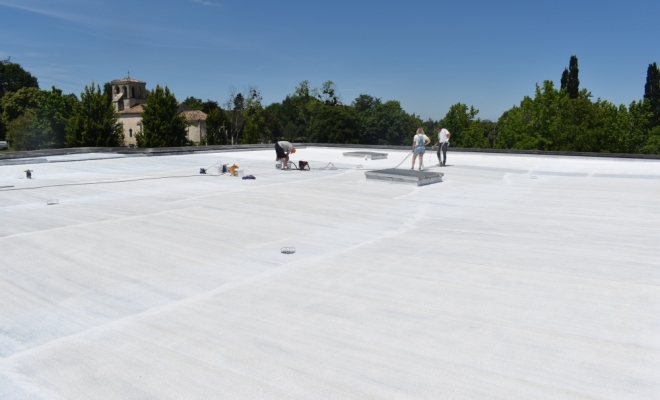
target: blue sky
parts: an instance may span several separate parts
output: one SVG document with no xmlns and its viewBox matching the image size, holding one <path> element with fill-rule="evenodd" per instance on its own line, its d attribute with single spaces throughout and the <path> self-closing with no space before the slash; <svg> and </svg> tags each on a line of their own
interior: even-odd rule
<svg viewBox="0 0 660 400">
<path fill-rule="evenodd" d="M 660 62 L 659 1 L 651 1 L 436 1 L 353 1 L 337 0 L 330 2 L 297 1 L 145 0 L 141 1 L 61 0 L 0 0 L 0 58 L 10 57 L 39 78 L 42 89 L 54 85 L 68 92 L 80 93 L 92 80 L 101 83 L 126 76 L 129 69 L 132 77 L 146 81 L 149 88 L 167 84 L 181 101 L 188 95 L 225 102 L 231 85 L 241 91 L 253 84 L 258 87 L 266 104 L 281 100 L 306 78 L 314 87 L 329 79 L 335 82 L 344 103 L 349 103 L 362 92 L 387 100 L 399 100 L 406 111 L 434 119 L 442 118 L 452 103 L 463 102 L 480 110 L 480 118 L 495 119 L 526 95 L 533 95 L 535 84 L 550 79 L 557 83 L 572 54 L 579 56 L 580 82 L 597 97 L 624 105 L 642 97 L 648 63 Z"/>
</svg>

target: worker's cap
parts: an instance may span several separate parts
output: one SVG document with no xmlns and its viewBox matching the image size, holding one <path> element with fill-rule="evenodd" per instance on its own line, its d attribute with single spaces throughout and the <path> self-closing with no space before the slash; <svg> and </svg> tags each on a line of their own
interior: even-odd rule
<svg viewBox="0 0 660 400">
<path fill-rule="evenodd" d="M 292 148 L 291 153 L 293 153 L 291 154 L 296 153 L 296 148 L 294 148 L 296 147 Z"/>
</svg>

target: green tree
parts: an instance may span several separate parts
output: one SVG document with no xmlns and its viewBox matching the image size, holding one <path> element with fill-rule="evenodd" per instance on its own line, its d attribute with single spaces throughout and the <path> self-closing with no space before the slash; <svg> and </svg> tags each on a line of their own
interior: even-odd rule
<svg viewBox="0 0 660 400">
<path fill-rule="evenodd" d="M 94 82 L 89 86 L 85 86 L 84 90 L 81 94 L 81 99 L 73 108 L 70 118 L 68 118 L 65 129 L 66 146 L 71 147 L 115 147 L 123 144 L 123 130 L 122 125 L 118 120 L 118 115 L 115 110 L 107 95 L 104 95 L 99 86 L 94 87 Z"/>
<path fill-rule="evenodd" d="M 496 140 L 499 135 L 499 127 L 497 123 L 489 120 L 481 120 L 481 124 L 484 134 L 487 139 L 489 148 L 493 148 Z"/>
<path fill-rule="evenodd" d="M 32 76 L 29 72 L 24 70 L 19 64 L 6 61 L 0 62 L 0 98 L 2 98 L 6 92 L 15 92 L 22 88 L 38 88 L 38 82 L 36 77 Z"/>
<path fill-rule="evenodd" d="M 371 106 L 358 113 L 360 123 L 359 136 L 359 143 L 364 144 L 393 145 L 400 145 L 407 144 L 411 141 L 415 131 L 421 124 L 418 118 L 410 115 L 405 112 L 398 101 L 388 101 L 381 104 L 379 99 Z M 367 104 L 361 100 L 369 100 L 364 97 L 360 96 L 354 104 Z"/>
<path fill-rule="evenodd" d="M 421 125 L 424 130 L 426 134 L 433 142 L 434 139 L 432 138 L 437 137 L 436 130 L 438 126 L 439 121 L 434 121 L 433 119 L 429 118 L 427 120 L 422 122 L 422 125 Z"/>
<path fill-rule="evenodd" d="M 112 102 L 113 98 L 112 86 L 111 82 L 105 82 L 103 86 L 103 92 L 104 96 L 106 96 L 109 102 Z"/>
<path fill-rule="evenodd" d="M 629 107 L 622 105 L 617 106 L 607 101 L 602 101 L 598 103 L 600 113 L 599 118 L 601 119 L 600 136 L 600 142 L 598 151 L 616 153 L 641 153 L 646 143 L 647 129 L 648 121 L 651 115 L 647 102 L 632 102 Z"/>
<path fill-rule="evenodd" d="M 17 90 L 16 92 L 10 92 L 6 93 L 1 102 L 2 108 L 3 109 L 2 118 L 3 122 L 7 125 L 12 121 L 22 115 L 28 110 L 36 110 L 39 105 L 40 90 L 38 88 L 30 87 L 26 87 Z"/>
<path fill-rule="evenodd" d="M 497 123 L 498 133 L 494 143 L 495 148 L 537 150 L 594 152 L 641 153 L 652 153 L 656 151 L 656 137 L 648 128 L 652 114 L 649 101 L 634 102 L 628 107 L 622 105 L 618 106 L 603 100 L 592 101 L 590 92 L 585 89 L 580 90 L 576 98 L 571 98 L 566 90 L 556 90 L 551 81 L 545 81 L 542 88 L 537 85 L 534 99 L 526 97 L 520 104 L 505 112 Z"/>
<path fill-rule="evenodd" d="M 336 84 L 332 81 L 327 81 L 322 84 L 321 90 L 315 90 L 316 96 L 320 101 L 327 105 L 332 106 L 340 105 L 341 101 L 339 97 L 336 93 Z"/>
<path fill-rule="evenodd" d="M 470 148 L 490 148 L 490 144 L 488 140 L 488 133 L 486 132 L 485 127 L 481 120 L 474 120 L 470 125 L 467 130 L 463 131 L 461 143 L 461 147 Z"/>
<path fill-rule="evenodd" d="M 283 139 L 287 140 L 288 141 L 294 141 L 299 137 L 300 131 L 298 126 L 291 122 L 290 122 L 284 127 L 283 132 Z"/>
<path fill-rule="evenodd" d="M 660 154 L 660 125 L 648 131 L 647 139 L 644 146 L 641 148 L 640 153 L 649 154 Z"/>
<path fill-rule="evenodd" d="M 654 137 L 657 132 L 657 127 L 649 130 L 650 121 L 653 119 L 653 114 L 648 101 L 633 101 L 628 108 L 628 112 L 629 116 L 626 122 L 628 127 L 625 133 L 625 142 L 624 152 L 629 153 L 647 153 L 660 154 L 659 152 L 653 150 L 654 144 Z"/>
<path fill-rule="evenodd" d="M 295 99 L 291 95 L 287 95 L 282 102 L 280 107 L 273 108 L 273 110 L 276 114 L 281 123 L 285 127 L 291 124 L 296 127 L 297 130 L 302 131 L 298 128 L 303 125 L 302 121 L 299 119 L 299 115 Z"/>
<path fill-rule="evenodd" d="M 324 107 L 332 107 L 341 106 L 341 99 L 337 93 L 336 86 L 333 81 L 327 81 L 323 83 L 320 89 L 310 87 L 310 82 L 304 79 L 295 89 L 294 93 L 288 96 L 283 102 L 283 113 L 286 114 L 286 118 L 282 118 L 282 124 L 285 128 L 283 129 L 289 134 L 295 133 L 299 135 L 303 136 L 305 141 L 318 141 L 325 137 L 330 137 L 324 134 L 319 134 L 318 127 L 326 125 L 326 120 L 317 121 L 318 118 L 324 119 L 330 113 L 337 113 L 346 116 L 346 112 L 340 111 L 329 111 Z"/>
<path fill-rule="evenodd" d="M 579 83 L 580 83 L 578 75 L 579 74 L 578 61 L 577 57 L 574 55 L 570 58 L 567 81 L 566 84 L 566 88 L 570 98 L 574 99 L 578 97 L 580 89 L 579 88 Z"/>
<path fill-rule="evenodd" d="M 560 89 L 562 89 L 567 90 L 568 86 L 569 73 L 568 68 L 565 68 L 562 74 L 560 82 Z"/>
<path fill-rule="evenodd" d="M 16 143 L 11 147 L 16 148 L 16 146 L 33 149 L 64 147 L 65 137 L 64 128 L 76 102 L 76 98 L 69 95 L 63 95 L 61 90 L 54 87 L 49 91 L 41 91 L 36 88 L 22 88 L 15 92 L 8 92 L 2 100 L 3 112 L 2 119 L 5 126 L 14 126 L 13 132 L 8 132 L 7 138 L 10 143 Z M 30 112 L 30 118 L 22 119 L 20 124 L 10 124 L 15 120 L 27 113 Z M 30 135 L 30 140 L 22 140 L 16 135 Z M 20 140 L 24 145 L 18 145 Z M 31 121 L 28 125 L 27 121 Z"/>
<path fill-rule="evenodd" d="M 23 88 L 39 88 L 37 78 L 33 76 L 22 68 L 19 64 L 6 61 L 2 61 L 0 64 L 0 101 L 6 93 L 15 92 Z M 2 118 L 0 118 L 0 140 L 5 139 L 7 130 Z M 0 115 L 4 114 L 2 107 L 0 104 Z"/>
<path fill-rule="evenodd" d="M 294 94 L 290 96 L 290 100 L 295 110 L 296 114 L 297 125 L 299 129 L 299 133 L 303 135 L 308 143 L 311 139 L 311 126 L 313 117 L 319 101 L 317 97 L 318 91 L 310 87 L 309 81 L 303 80 L 295 89 Z"/>
<path fill-rule="evenodd" d="M 544 81 L 542 88 L 537 83 L 534 99 L 526 96 L 521 103 L 504 113 L 497 123 L 499 131 L 498 135 L 493 144 L 494 148 L 528 150 L 553 150 L 557 134 L 562 129 L 558 127 L 557 120 L 561 107 L 568 99 L 568 93 L 563 90 L 556 90 L 552 81 Z"/>
<path fill-rule="evenodd" d="M 452 134 L 451 142 L 455 147 L 478 148 L 489 148 L 490 144 L 488 140 L 488 133 L 485 129 L 484 125 L 480 119 L 474 117 L 480 112 L 472 106 L 468 107 L 464 104 L 458 103 L 453 105 L 445 116 L 440 122 L 439 125 L 449 130 Z"/>
<path fill-rule="evenodd" d="M 333 101 L 326 104 L 322 104 L 317 111 L 312 123 L 311 130 L 312 134 L 311 137 L 313 142 L 324 143 L 334 143 L 355 144 L 359 143 L 359 119 L 357 111 L 352 107 L 340 105 L 333 105 Z"/>
<path fill-rule="evenodd" d="M 201 109 L 204 113 L 209 114 L 212 110 L 220 108 L 220 107 L 217 101 L 213 101 L 207 99 L 207 101 L 202 103 L 202 105 Z"/>
<path fill-rule="evenodd" d="M 136 134 L 136 140 L 138 147 L 169 147 L 184 146 L 188 144 L 187 133 L 187 123 L 184 117 L 180 116 L 178 112 L 178 103 L 175 96 L 170 91 L 168 87 L 163 88 L 158 84 L 147 98 L 142 116 L 143 132 Z"/>
<path fill-rule="evenodd" d="M 266 125 L 271 134 L 271 139 L 274 143 L 280 140 L 284 137 L 283 114 L 283 107 L 282 103 L 272 103 L 264 109 L 264 117 Z"/>
<path fill-rule="evenodd" d="M 261 126 L 258 120 L 258 116 L 254 118 L 246 119 L 245 125 L 243 130 L 243 134 L 240 141 L 241 144 L 254 144 L 262 142 L 264 140 L 260 137 L 262 133 L 260 129 Z"/>
<path fill-rule="evenodd" d="M 498 121 L 500 132 L 494 144 L 494 148 L 505 149 L 532 150 L 538 149 L 539 145 L 539 138 L 532 126 L 532 122 L 534 118 L 534 105 L 533 101 L 529 96 L 525 96 L 519 106 L 515 106 L 502 114 Z"/>
<path fill-rule="evenodd" d="M 486 148 L 490 147 L 488 140 L 487 133 L 483 128 L 480 120 L 475 118 L 479 111 L 472 106 L 468 108 L 467 104 L 457 103 L 452 105 L 446 115 L 438 124 L 447 129 L 452 135 L 451 142 L 454 147 Z"/>
<path fill-rule="evenodd" d="M 246 144 L 262 143 L 266 141 L 270 138 L 270 133 L 266 126 L 263 107 L 261 103 L 262 99 L 261 95 L 255 87 L 251 87 L 248 91 L 248 96 L 245 102 L 244 113 L 245 126 L 241 143 Z"/>
<path fill-rule="evenodd" d="M 68 119 L 70 118 L 78 102 L 77 98 L 72 95 L 64 95 L 60 89 L 52 87 L 50 91 L 40 91 L 39 104 L 36 111 L 37 118 L 42 124 L 44 136 L 44 141 L 42 146 L 52 148 L 60 148 L 65 146 L 66 140 L 66 127 Z"/>
<path fill-rule="evenodd" d="M 648 101 L 650 105 L 650 109 L 653 114 L 653 116 L 650 122 L 650 129 L 660 126 L 660 69 L 655 61 L 653 64 L 649 64 L 647 71 L 647 75 L 645 87 L 644 99 Z"/>
<path fill-rule="evenodd" d="M 200 99 L 195 97 L 189 96 L 182 102 L 191 110 L 203 110 L 204 106 L 204 102 Z"/>
<path fill-rule="evenodd" d="M 34 111 L 30 109 L 18 117 L 7 124 L 8 131 L 7 138 L 12 149 L 19 151 L 35 150 L 40 149 L 43 142 L 42 133 L 42 127 L 39 123 Z"/>
<path fill-rule="evenodd" d="M 561 109 L 562 105 L 565 105 L 569 97 L 566 91 L 557 90 L 552 81 L 547 80 L 543 82 L 543 86 L 536 85 L 535 96 L 532 103 L 532 118 L 530 122 L 530 127 L 535 143 L 534 149 L 541 150 L 553 150 L 557 137 L 557 133 L 562 130 L 557 128 L 557 119 Z"/>
<path fill-rule="evenodd" d="M 245 99 L 242 93 L 236 93 L 236 89 L 234 87 L 230 87 L 229 94 L 229 98 L 226 104 L 226 109 L 230 119 L 229 134 L 229 144 L 238 144 L 239 140 L 242 135 L 245 124 L 244 112 L 245 108 Z"/>
<path fill-rule="evenodd" d="M 382 104 L 381 98 L 376 98 L 372 96 L 365 94 L 361 94 L 350 104 L 358 113 L 362 113 L 373 108 Z"/>
<path fill-rule="evenodd" d="M 599 152 L 602 148 L 602 142 L 601 138 L 602 128 L 601 109 L 598 103 L 594 104 L 590 99 L 591 95 L 585 88 L 579 93 L 577 98 L 566 100 L 565 98 L 559 102 L 558 111 L 555 117 L 551 122 L 549 130 L 551 140 L 547 140 L 548 145 L 541 150 L 573 151 L 586 152 Z"/>
<path fill-rule="evenodd" d="M 206 145 L 217 145 L 226 144 L 228 136 L 228 128 L 230 121 L 225 111 L 218 107 L 213 109 L 207 114 L 206 123 Z"/>
</svg>

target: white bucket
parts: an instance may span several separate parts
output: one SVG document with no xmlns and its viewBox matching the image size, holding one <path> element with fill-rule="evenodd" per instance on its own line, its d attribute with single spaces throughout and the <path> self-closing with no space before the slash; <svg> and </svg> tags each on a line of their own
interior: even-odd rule
<svg viewBox="0 0 660 400">
<path fill-rule="evenodd" d="M 282 165 L 282 163 L 278 161 L 275 165 L 276 169 L 281 169 Z"/>
<path fill-rule="evenodd" d="M 244 175 L 244 169 L 237 169 L 235 170 L 238 177 L 243 177 Z"/>
</svg>

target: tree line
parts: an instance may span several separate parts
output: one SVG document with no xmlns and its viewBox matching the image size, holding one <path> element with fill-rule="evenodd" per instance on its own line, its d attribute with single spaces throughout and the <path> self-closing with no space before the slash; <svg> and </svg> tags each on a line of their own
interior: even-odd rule
<svg viewBox="0 0 660 400">
<path fill-rule="evenodd" d="M 544 81 L 542 85 L 536 85 L 534 96 L 526 96 L 519 104 L 504 112 L 497 121 L 482 120 L 477 117 L 478 110 L 459 103 L 451 106 L 444 118 L 438 121 L 427 120 L 424 125 L 428 128 L 440 125 L 452 132 L 452 145 L 460 147 L 529 150 L 653 154 L 660 154 L 660 70 L 655 62 L 648 66 L 643 98 L 628 105 L 617 105 L 599 98 L 594 101 L 591 93 L 586 88 L 580 89 L 578 61 L 577 56 L 571 56 L 568 68 L 563 71 L 558 89 L 551 80 Z"/>
<path fill-rule="evenodd" d="M 269 143 L 281 140 L 316 143 L 408 145 L 417 127 L 423 126 L 429 134 L 439 127 L 446 127 L 452 134 L 452 145 L 458 147 L 479 148 L 660 154 L 660 70 L 656 63 L 649 64 L 643 98 L 628 105 L 617 105 L 601 99 L 594 100 L 589 90 L 580 88 L 578 61 L 576 56 L 571 56 L 568 68 L 563 71 L 558 89 L 550 79 L 537 86 L 533 97 L 527 95 L 519 104 L 504 112 L 497 121 L 481 120 L 475 107 L 460 103 L 452 105 L 442 119 L 422 121 L 419 116 L 407 113 L 398 102 L 361 94 L 347 105 L 342 101 L 333 82 L 329 80 L 316 89 L 305 80 L 281 101 L 264 106 L 262 96 L 256 87 L 250 87 L 242 93 L 231 87 L 225 103 L 188 96 L 183 102 L 191 109 L 205 112 L 207 134 L 200 145 Z M 6 137 L 14 150 L 65 147 L 98 146 L 119 146 L 123 144 L 122 126 L 112 104 L 111 84 L 86 86 L 80 97 L 63 94 L 60 89 L 40 90 L 36 78 L 15 63 L 3 62 L 0 66 L 0 138 Z M 142 116 L 143 131 L 135 135 L 138 147 L 155 147 L 191 145 L 186 136 L 187 121 L 178 114 L 178 100 L 167 87 L 158 86 L 149 92 Z"/>
<path fill-rule="evenodd" d="M 357 97 L 350 105 L 344 104 L 337 94 L 335 84 L 331 81 L 324 82 L 320 88 L 313 88 L 308 81 L 303 81 L 281 102 L 276 102 L 264 107 L 262 103 L 262 96 L 256 88 L 250 87 L 244 95 L 231 88 L 228 100 L 221 106 L 217 102 L 209 100 L 205 102 L 195 97 L 189 97 L 183 101 L 189 108 L 201 110 L 207 113 L 207 134 L 206 145 L 231 144 L 266 143 L 282 140 L 317 143 L 370 144 L 397 145 L 409 141 L 410 135 L 422 122 L 418 116 L 406 113 L 398 101 L 386 101 L 364 94 Z"/>
</svg>

